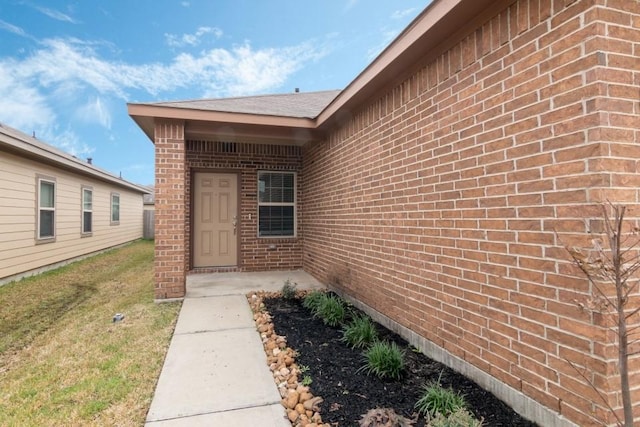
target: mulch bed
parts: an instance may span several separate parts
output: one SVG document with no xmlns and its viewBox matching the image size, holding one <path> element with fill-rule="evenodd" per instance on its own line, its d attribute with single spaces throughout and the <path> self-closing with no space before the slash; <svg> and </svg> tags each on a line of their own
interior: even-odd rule
<svg viewBox="0 0 640 427">
<path fill-rule="evenodd" d="M 277 334 L 286 336 L 287 345 L 297 351 L 296 365 L 308 367 L 306 374 L 312 378 L 311 391 L 324 399 L 321 409 L 322 421 L 337 426 L 357 426 L 361 416 L 370 409 L 378 407 L 389 407 L 407 418 L 415 418 L 414 404 L 420 397 L 422 387 L 426 382 L 440 380 L 443 387 L 452 387 L 464 396 L 469 410 L 479 419 L 484 419 L 484 426 L 536 426 L 536 424 L 525 420 L 500 400 L 462 375 L 412 349 L 407 342 L 396 334 L 377 324 L 380 339 L 393 341 L 405 349 L 405 373 L 401 381 L 381 380 L 358 370 L 363 364 L 362 350 L 352 349 L 341 341 L 342 333 L 341 329 L 326 326 L 320 319 L 315 318 L 302 305 L 300 299 L 266 298 L 263 302 L 271 316 Z M 425 421 L 422 416 L 417 419 L 415 426 L 425 426 Z"/>
</svg>

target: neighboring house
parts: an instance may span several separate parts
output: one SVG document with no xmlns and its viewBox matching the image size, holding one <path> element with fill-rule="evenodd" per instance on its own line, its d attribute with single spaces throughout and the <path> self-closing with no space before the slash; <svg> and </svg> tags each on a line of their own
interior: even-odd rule
<svg viewBox="0 0 640 427">
<path fill-rule="evenodd" d="M 598 225 L 599 202 L 609 200 L 630 205 L 630 217 L 639 217 L 639 166 L 640 3 L 636 1 L 554 0 L 436 0 L 343 91 L 129 105 L 129 114 L 156 145 L 156 299 L 184 296 L 186 273 L 302 268 L 390 321 L 386 322 L 427 353 L 470 376 L 526 416 L 545 426 L 613 424 L 614 420 L 600 398 L 569 362 L 595 382 L 611 407 L 619 408 L 615 339 L 601 318 L 578 308 L 592 298 L 591 286 L 569 263 L 564 243 L 588 241 L 590 227 Z M 640 358 L 630 361 L 636 392 Z"/>
<path fill-rule="evenodd" d="M 151 187 L 146 189 L 151 192 L 147 194 L 144 194 L 143 199 L 143 209 L 146 211 L 153 211 L 154 209 L 155 201 L 153 191 L 155 190 Z"/>
<path fill-rule="evenodd" d="M 143 205 L 143 195 L 147 190 L 143 187 L 128 182 L 5 125 L 0 124 L 0 284 L 20 277 L 38 272 L 77 258 L 142 237 Z"/>
<path fill-rule="evenodd" d="M 148 239 L 153 239 L 155 232 L 154 233 L 155 225 L 155 197 L 153 193 L 154 191 L 153 187 L 147 187 L 150 193 L 144 195 L 143 204 L 144 204 L 143 209 L 144 209 L 143 216 L 144 220 L 143 227 L 143 238 Z"/>
</svg>

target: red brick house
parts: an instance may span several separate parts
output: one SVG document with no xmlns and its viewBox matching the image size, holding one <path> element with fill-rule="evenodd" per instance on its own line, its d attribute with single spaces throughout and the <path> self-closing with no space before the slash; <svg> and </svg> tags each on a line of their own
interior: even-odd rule
<svg viewBox="0 0 640 427">
<path fill-rule="evenodd" d="M 183 297 L 186 274 L 201 271 L 247 271 L 303 268 L 382 319 L 427 353 L 466 374 L 540 425 L 609 425 L 615 421 L 598 395 L 568 362 L 585 371 L 615 409 L 620 407 L 614 338 L 599 318 L 579 309 L 576 302 L 592 295 L 587 282 L 570 267 L 562 242 L 587 237 L 589 220 L 598 217 L 598 203 L 608 199 L 629 205 L 634 216 L 639 203 L 640 127 L 640 2 L 633 0 L 436 0 L 344 90 L 242 98 L 129 105 L 129 113 L 156 146 L 156 299 Z M 640 361 L 632 359 L 634 402 L 640 402 Z"/>
</svg>

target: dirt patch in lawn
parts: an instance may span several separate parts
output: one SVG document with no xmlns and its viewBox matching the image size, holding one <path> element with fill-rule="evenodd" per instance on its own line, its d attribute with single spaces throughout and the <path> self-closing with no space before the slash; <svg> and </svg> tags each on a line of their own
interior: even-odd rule
<svg viewBox="0 0 640 427">
<path fill-rule="evenodd" d="M 322 421 L 337 426 L 356 426 L 362 415 L 370 409 L 378 407 L 391 407 L 399 414 L 409 418 L 416 418 L 415 403 L 420 397 L 423 384 L 440 379 L 441 385 L 446 388 L 450 386 L 464 396 L 469 410 L 479 419 L 484 419 L 484 426 L 536 426 L 531 422 L 525 420 L 504 403 L 472 381 L 410 347 L 407 342 L 396 334 L 377 324 L 379 339 L 395 342 L 405 350 L 406 368 L 401 380 L 381 380 L 358 370 L 364 365 L 362 350 L 352 349 L 342 341 L 342 329 L 329 327 L 303 307 L 300 299 L 266 298 L 263 303 L 270 314 L 277 334 L 286 336 L 287 345 L 298 353 L 295 359 L 297 366 L 303 367 L 312 381 L 310 387 L 313 394 L 324 399 L 321 408 Z M 425 420 L 421 415 L 414 425 L 425 426 Z"/>
</svg>

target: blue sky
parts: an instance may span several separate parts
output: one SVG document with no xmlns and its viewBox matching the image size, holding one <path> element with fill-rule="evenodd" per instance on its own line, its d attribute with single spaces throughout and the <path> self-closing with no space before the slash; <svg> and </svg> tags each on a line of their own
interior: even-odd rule
<svg viewBox="0 0 640 427">
<path fill-rule="evenodd" d="M 426 7 L 430 0 L 325 0 L 321 1 L 281 0 L 74 0 L 0 0 L 0 121 L 82 158 L 92 157 L 96 165 L 139 184 L 153 184 L 153 145 L 127 115 L 126 103 L 222 97 L 291 92 L 297 87 L 303 92 L 344 88 Z"/>
</svg>

